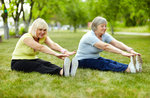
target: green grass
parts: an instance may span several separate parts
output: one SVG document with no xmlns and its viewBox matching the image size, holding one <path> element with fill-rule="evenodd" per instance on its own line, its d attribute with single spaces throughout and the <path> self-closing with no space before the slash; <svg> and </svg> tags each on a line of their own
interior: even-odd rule
<svg viewBox="0 0 150 98">
<path fill-rule="evenodd" d="M 144 26 L 140 26 L 132 27 L 116 27 L 114 28 L 115 32 L 130 32 L 143 33 L 150 33 L 150 30 L 148 25 Z"/>
<path fill-rule="evenodd" d="M 21 72 L 11 71 L 10 67 L 11 55 L 13 51 L 18 38 L 12 38 L 9 40 L 4 40 L 0 45 L 0 98 L 7 97 L 11 98 L 18 97 L 29 98 L 33 97 L 46 98 L 98 98 L 102 97 L 107 98 L 114 98 L 118 97 L 125 98 L 150 98 L 150 60 L 149 62 L 150 55 L 150 36 L 135 36 L 119 35 L 115 35 L 114 37 L 135 49 L 138 52 L 142 54 L 143 62 L 144 62 L 143 67 L 143 72 L 135 74 L 124 73 L 110 72 L 105 72 L 96 70 L 84 69 L 78 69 L 75 77 L 62 77 L 54 75 L 41 74 L 36 72 L 29 73 L 25 73 Z M 53 40 L 65 48 L 71 51 L 76 50 L 78 46 L 79 41 L 81 37 L 84 33 L 80 32 L 75 33 L 69 32 L 51 32 L 50 35 L 51 39 Z M 118 55 L 106 52 L 101 53 L 102 58 L 103 57 L 115 60 L 124 63 L 128 64 L 130 59 L 125 57 Z M 40 52 L 39 57 L 52 62 L 62 67 L 63 61 L 53 56 L 47 55 Z"/>
</svg>

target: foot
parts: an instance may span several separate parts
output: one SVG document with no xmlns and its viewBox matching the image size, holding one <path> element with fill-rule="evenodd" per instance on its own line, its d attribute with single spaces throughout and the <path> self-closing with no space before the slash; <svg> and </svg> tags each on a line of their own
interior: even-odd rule
<svg viewBox="0 0 150 98">
<path fill-rule="evenodd" d="M 130 62 L 129 65 L 128 65 L 131 73 L 136 73 L 135 64 L 134 60 L 135 62 L 134 57 L 135 56 L 131 56 L 130 58 Z"/>
<path fill-rule="evenodd" d="M 140 55 L 136 55 L 136 68 L 137 72 L 142 72 L 142 60 Z"/>
<path fill-rule="evenodd" d="M 69 76 L 70 64 L 70 60 L 67 56 L 64 60 L 63 73 L 64 76 L 67 77 Z"/>
<path fill-rule="evenodd" d="M 70 73 L 71 76 L 75 76 L 77 68 L 78 68 L 78 61 L 76 57 L 75 56 L 72 60 Z"/>
</svg>

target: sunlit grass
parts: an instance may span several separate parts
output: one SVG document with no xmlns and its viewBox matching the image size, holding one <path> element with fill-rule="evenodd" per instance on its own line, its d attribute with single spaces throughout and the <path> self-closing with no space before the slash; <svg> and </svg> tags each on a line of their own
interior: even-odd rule
<svg viewBox="0 0 150 98">
<path fill-rule="evenodd" d="M 122 97 L 129 98 L 127 97 L 134 98 L 136 97 L 141 98 L 150 98 L 150 62 L 149 60 L 150 56 L 150 36 L 138 36 L 118 35 L 114 35 L 115 38 L 123 42 L 134 49 L 138 52 L 142 54 L 143 62 L 144 62 L 143 67 L 143 72 L 135 74 L 122 73 L 112 72 L 104 72 L 96 70 L 84 69 L 78 69 L 77 73 L 75 77 L 67 77 L 67 78 L 54 75 L 54 76 L 50 75 L 42 74 L 34 72 L 30 73 L 25 73 L 21 72 L 11 71 L 10 67 L 11 55 L 13 51 L 18 38 L 12 38 L 8 41 L 4 40 L 0 45 L 0 97 L 10 97 L 8 98 L 17 97 L 36 97 L 45 98 L 43 97 L 52 98 L 98 98 L 102 97 L 107 98 L 105 97 L 111 98 Z M 51 39 L 70 51 L 77 50 L 79 41 L 81 37 L 84 33 L 80 32 L 75 33 L 67 31 L 68 32 L 50 32 Z M 104 57 L 128 64 L 130 59 L 122 56 L 106 52 L 102 52 L 100 56 Z M 62 67 L 63 61 L 53 56 L 47 55 L 40 52 L 39 57 L 52 62 Z"/>
<path fill-rule="evenodd" d="M 150 33 L 150 30 L 147 24 L 146 26 L 142 26 L 130 27 L 116 27 L 113 29 L 117 32 L 130 32 L 143 33 Z"/>
</svg>

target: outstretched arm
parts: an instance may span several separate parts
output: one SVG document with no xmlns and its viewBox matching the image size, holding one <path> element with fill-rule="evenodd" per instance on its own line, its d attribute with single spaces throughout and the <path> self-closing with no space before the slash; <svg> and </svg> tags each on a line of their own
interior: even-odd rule
<svg viewBox="0 0 150 98">
<path fill-rule="evenodd" d="M 130 47 L 129 47 L 123 43 L 115 39 L 111 41 L 110 44 L 113 45 L 113 46 L 125 51 L 127 51 L 127 52 L 140 55 L 140 54 L 136 52 Z"/>
<path fill-rule="evenodd" d="M 61 59 L 63 59 L 63 57 L 67 57 L 69 55 L 64 54 L 60 54 L 54 51 L 48 47 L 44 45 L 42 45 L 35 41 L 34 39 L 30 38 L 25 38 L 23 41 L 26 45 L 34 49 L 34 50 L 42 52 L 48 54 L 53 55 Z"/>
<path fill-rule="evenodd" d="M 48 37 L 47 37 L 45 41 L 45 42 L 51 49 L 55 50 L 64 54 L 71 55 L 72 55 L 76 53 L 75 51 L 71 52 L 70 52 L 67 50 L 61 47 L 61 46 L 54 42 Z"/>
<path fill-rule="evenodd" d="M 115 39 L 111 41 L 110 44 L 113 45 L 113 46 L 125 51 L 129 51 L 128 52 L 133 49 L 130 47 L 129 47 L 123 43 Z"/>
<path fill-rule="evenodd" d="M 94 46 L 105 51 L 112 52 L 113 53 L 120 54 L 124 56 L 129 57 L 133 55 L 133 54 L 128 53 L 123 51 L 122 50 L 111 45 L 112 44 L 105 43 L 101 41 L 100 41 L 96 43 L 95 42 Z"/>
</svg>

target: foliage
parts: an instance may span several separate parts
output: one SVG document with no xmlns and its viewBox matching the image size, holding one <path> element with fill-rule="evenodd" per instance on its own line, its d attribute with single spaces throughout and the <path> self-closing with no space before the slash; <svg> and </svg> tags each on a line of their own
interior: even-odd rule
<svg viewBox="0 0 150 98">
<path fill-rule="evenodd" d="M 61 21 L 65 24 L 69 24 L 69 25 L 74 27 L 74 31 L 76 31 L 76 28 L 80 25 L 85 25 L 87 22 L 86 13 L 87 15 L 86 10 L 87 12 L 86 8 L 86 4 L 84 3 L 80 0 L 73 0 L 75 1 L 69 0 L 64 0 L 60 2 L 59 3 L 59 10 L 57 12 L 59 13 L 55 16 L 60 17 L 61 15 Z"/>
<path fill-rule="evenodd" d="M 26 33 L 25 28 L 23 27 L 21 27 L 19 31 L 20 36 L 21 35 L 25 33 Z"/>
<path fill-rule="evenodd" d="M 131 0 L 122 0 L 120 7 L 122 15 L 125 15 L 123 16 L 127 18 L 124 18 L 125 22 L 126 22 L 126 26 L 140 26 L 144 24 L 146 24 L 148 18 L 148 14 L 146 10 L 144 9 L 149 7 L 147 5 L 146 7 L 146 2 L 142 0 L 139 1 L 135 0 L 129 1 Z"/>
<path fill-rule="evenodd" d="M 11 36 L 15 36 L 15 31 L 16 30 L 12 29 L 10 30 L 9 31 L 9 35 Z"/>
<path fill-rule="evenodd" d="M 9 0 L 10 10 L 9 14 L 10 14 L 13 19 L 15 23 L 15 30 L 16 36 L 19 36 L 19 22 L 21 13 L 23 10 L 23 8 L 24 0 Z"/>
<path fill-rule="evenodd" d="M 87 26 L 87 23 L 91 21 L 97 16 L 101 16 L 105 17 L 108 21 L 109 25 L 113 32 L 114 27 L 116 27 L 116 22 L 121 22 L 126 26 L 128 27 L 139 26 L 149 25 L 149 31 L 150 29 L 150 20 L 149 22 L 150 14 L 150 9 L 149 4 L 150 6 L 150 0 L 84 0 L 35 0 L 5 0 L 7 5 L 9 4 L 7 10 L 9 17 L 13 17 L 15 22 L 16 33 L 17 31 L 18 33 L 19 19 L 23 17 L 20 16 L 22 12 L 26 14 L 23 19 L 27 29 L 31 21 L 39 17 L 44 19 L 46 20 L 48 24 L 55 24 L 59 22 L 62 25 L 68 25 L 72 26 L 76 29 L 77 28 L 81 25 L 83 26 Z M 32 11 L 29 13 L 23 12 L 23 5 L 28 4 L 29 4 L 31 9 L 31 1 L 32 3 L 34 2 Z M 3 3 L 0 10 L 2 11 L 4 9 L 4 5 Z"/>
<path fill-rule="evenodd" d="M 28 1 L 24 2 L 24 4 L 29 4 L 30 5 L 29 12 L 28 14 L 28 12 L 25 8 L 24 6 L 22 12 L 23 14 L 23 20 L 25 27 L 25 31 L 23 32 L 28 32 L 29 26 L 31 21 L 33 17 L 33 12 L 34 0 L 26 0 Z"/>
<path fill-rule="evenodd" d="M 19 35 L 21 35 L 25 33 L 26 33 L 25 28 L 23 27 L 21 27 L 19 31 Z M 9 32 L 10 37 L 11 36 L 15 36 L 15 30 L 13 29 L 12 28 Z"/>
<path fill-rule="evenodd" d="M 0 7 L 2 11 L 1 15 L 0 16 L 2 17 L 3 21 L 4 33 L 4 37 L 5 39 L 9 39 L 9 33 L 8 20 L 8 8 L 7 8 L 4 0 L 1 0 L 0 4 L 1 2 L 2 4 L 2 6 Z"/>
</svg>

